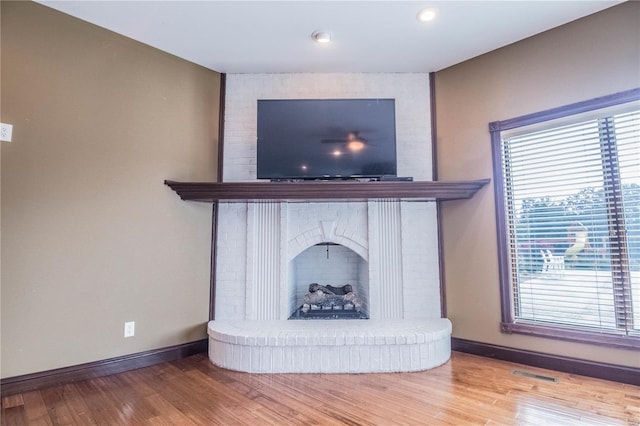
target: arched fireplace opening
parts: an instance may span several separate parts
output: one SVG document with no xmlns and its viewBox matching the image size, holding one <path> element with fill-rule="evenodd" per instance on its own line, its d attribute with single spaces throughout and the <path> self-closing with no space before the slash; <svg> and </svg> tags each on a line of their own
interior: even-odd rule
<svg viewBox="0 0 640 426">
<path fill-rule="evenodd" d="M 347 247 L 339 244 L 328 242 L 324 242 L 309 247 L 289 262 L 289 319 L 369 319 L 369 267 L 368 262 L 354 251 Z"/>
</svg>

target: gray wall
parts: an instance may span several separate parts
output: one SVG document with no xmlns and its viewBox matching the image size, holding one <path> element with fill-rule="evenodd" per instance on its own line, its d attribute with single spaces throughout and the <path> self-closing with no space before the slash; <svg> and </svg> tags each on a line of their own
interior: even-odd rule
<svg viewBox="0 0 640 426">
<path fill-rule="evenodd" d="M 211 223 L 211 205 L 184 202 L 163 183 L 164 179 L 190 181 L 215 180 L 220 76 L 221 75 L 32 2 L 2 2 L 1 7 L 1 122 L 14 124 L 13 143 L 1 143 L 1 289 L 2 297 L 1 328 L 2 378 L 20 375 L 204 339 L 208 314 Z M 123 339 L 123 322 L 136 321 L 136 337 Z"/>
</svg>

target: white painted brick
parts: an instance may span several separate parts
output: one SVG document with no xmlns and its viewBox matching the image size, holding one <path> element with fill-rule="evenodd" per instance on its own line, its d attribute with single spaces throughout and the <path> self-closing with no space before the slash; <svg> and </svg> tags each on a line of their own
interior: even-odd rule
<svg viewBox="0 0 640 426">
<path fill-rule="evenodd" d="M 359 371 L 362 372 L 374 371 L 373 363 L 377 363 L 380 358 L 380 347 L 376 346 L 359 346 Z M 380 365 L 379 369 L 384 371 L 384 367 Z"/>
<path fill-rule="evenodd" d="M 226 85 L 225 124 L 224 181 L 243 181 L 256 180 L 255 168 L 249 169 L 245 167 L 256 163 L 235 164 L 230 161 L 237 156 L 234 151 L 228 151 L 227 146 L 246 146 L 245 151 L 255 157 L 257 99 L 346 98 L 396 98 L 396 120 L 398 171 L 400 175 L 412 176 L 418 180 L 431 180 L 430 124 L 426 118 L 430 116 L 428 74 L 376 73 L 329 74 L 313 73 L 311 74 L 228 74 Z M 235 168 L 227 167 L 233 163 Z M 241 158 L 249 158 L 245 154 Z"/>
<path fill-rule="evenodd" d="M 445 319 L 428 320 L 403 320 L 357 321 L 341 320 L 337 329 L 328 329 L 321 321 L 211 321 L 208 328 L 210 337 L 209 356 L 214 364 L 235 370 L 262 373 L 287 373 L 296 372 L 319 373 L 417 371 L 435 367 L 447 361 L 450 355 L 450 341 L 451 323 Z M 426 344 L 400 344 L 401 339 L 395 339 L 391 344 L 385 337 L 390 333 L 397 336 L 421 335 Z M 375 342 L 382 341 L 386 344 L 347 344 L 358 340 L 346 338 L 354 335 L 368 335 L 372 339 L 363 339 Z M 344 337 L 344 345 L 326 345 L 328 341 L 338 342 L 338 336 Z M 315 339 L 306 339 L 304 345 L 300 345 L 302 335 L 313 336 Z M 268 343 L 263 345 L 257 342 Z"/>
<path fill-rule="evenodd" d="M 260 352 L 261 348 L 256 346 L 251 345 L 250 348 L 250 361 L 249 372 L 260 372 Z"/>
<path fill-rule="evenodd" d="M 227 92 L 225 126 L 225 181 L 250 181 L 255 179 L 256 98 L 321 98 L 394 97 L 396 102 L 399 175 L 412 175 L 418 180 L 430 180 L 430 130 L 428 126 L 428 79 L 426 74 L 271 74 L 237 75 L 227 75 Z M 279 247 L 279 287 L 271 290 L 280 293 L 290 311 L 299 305 L 303 292 L 295 290 L 297 282 L 318 281 L 333 279 L 350 281 L 365 298 L 372 318 L 376 318 L 376 303 L 382 303 L 378 289 L 382 282 L 379 247 L 380 237 L 373 231 L 380 220 L 371 202 L 342 202 L 338 203 L 281 203 Z M 435 203 L 401 203 L 400 219 L 402 276 L 400 281 L 402 297 L 402 315 L 409 319 L 440 317 L 440 304 Z M 256 253 L 255 242 L 247 232 L 250 215 L 246 203 L 221 203 L 219 207 L 216 315 L 218 319 L 246 319 L 255 315 L 253 303 L 257 296 L 253 278 L 258 272 L 246 266 L 255 262 L 247 253 Z M 344 267 L 353 270 L 340 278 L 316 278 L 322 266 L 300 265 L 297 271 L 290 261 L 309 247 L 326 239 L 343 245 Z M 368 344 L 376 340 L 374 334 L 334 336 L 333 343 Z M 292 341 L 313 345 L 319 340 L 330 341 L 329 336 L 319 338 L 303 335 L 295 335 Z M 321 222 L 335 222 L 333 234 L 323 237 Z M 298 367 L 303 371 L 310 361 L 311 353 L 308 349 L 304 354 L 307 363 Z M 275 338 L 270 337 L 263 342 L 270 348 Z M 289 359 L 288 366 L 293 364 L 290 352 L 282 359 Z M 349 352 L 349 365 L 353 364 L 353 353 Z M 253 369 L 255 360 L 245 364 Z M 425 337 L 416 333 L 416 342 Z M 358 253 L 364 262 L 352 253 Z"/>
</svg>

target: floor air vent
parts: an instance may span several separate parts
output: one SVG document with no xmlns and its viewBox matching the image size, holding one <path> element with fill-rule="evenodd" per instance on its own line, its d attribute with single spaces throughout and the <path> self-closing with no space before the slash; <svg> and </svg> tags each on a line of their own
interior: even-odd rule
<svg viewBox="0 0 640 426">
<path fill-rule="evenodd" d="M 557 383 L 558 379 L 554 377 L 537 374 L 521 370 L 514 370 L 513 369 L 512 374 L 519 376 L 525 377 L 532 378 L 549 382 Z"/>
</svg>

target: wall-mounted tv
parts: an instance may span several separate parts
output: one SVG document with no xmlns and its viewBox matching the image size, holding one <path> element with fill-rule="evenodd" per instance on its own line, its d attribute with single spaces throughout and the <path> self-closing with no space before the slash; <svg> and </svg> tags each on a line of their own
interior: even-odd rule
<svg viewBox="0 0 640 426">
<path fill-rule="evenodd" d="M 395 124 L 395 99 L 324 99 L 320 100 L 257 100 L 257 179 L 338 179 L 364 177 L 397 176 Z"/>
</svg>

